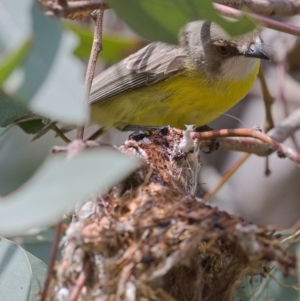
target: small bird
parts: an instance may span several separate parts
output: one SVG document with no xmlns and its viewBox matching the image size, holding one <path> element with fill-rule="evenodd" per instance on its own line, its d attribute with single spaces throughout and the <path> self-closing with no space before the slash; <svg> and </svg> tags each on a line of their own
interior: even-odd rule
<svg viewBox="0 0 300 301">
<path fill-rule="evenodd" d="M 102 72 L 94 79 L 89 100 L 91 107 L 91 121 L 100 124 L 104 130 L 114 127 L 123 130 L 132 130 L 140 128 L 170 126 L 182 129 L 188 124 L 199 128 L 204 126 L 222 114 L 242 99 L 250 90 L 257 76 L 261 59 L 270 60 L 269 56 L 262 48 L 262 42 L 257 30 L 242 36 L 232 38 L 222 29 L 214 23 L 207 21 L 194 21 L 186 25 L 180 33 L 179 38 L 179 46 L 170 45 L 160 42 L 154 42 Z"/>
</svg>

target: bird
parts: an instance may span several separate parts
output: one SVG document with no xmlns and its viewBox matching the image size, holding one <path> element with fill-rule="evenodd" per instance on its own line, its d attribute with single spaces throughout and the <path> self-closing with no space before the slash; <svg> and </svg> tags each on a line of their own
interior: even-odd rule
<svg viewBox="0 0 300 301">
<path fill-rule="evenodd" d="M 161 42 L 154 42 L 150 44 L 100 73 L 93 81 L 89 98 L 89 103 L 91 107 L 91 122 L 99 124 L 104 131 L 114 127 L 120 130 L 133 130 L 146 128 L 169 126 L 184 130 L 186 125 L 193 125 L 195 129 L 205 127 L 212 121 L 221 115 L 246 96 L 253 84 L 258 74 L 261 59 L 270 60 L 269 56 L 263 49 L 263 44 L 257 29 L 247 34 L 236 37 L 230 37 L 223 29 L 213 22 L 201 20 L 188 23 L 179 33 L 179 45 L 172 45 Z"/>
</svg>

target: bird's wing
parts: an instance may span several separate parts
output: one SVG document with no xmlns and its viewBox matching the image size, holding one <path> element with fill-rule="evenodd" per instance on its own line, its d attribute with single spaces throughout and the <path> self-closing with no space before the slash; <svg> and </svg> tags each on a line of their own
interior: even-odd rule
<svg viewBox="0 0 300 301">
<path fill-rule="evenodd" d="M 154 84 L 167 79 L 183 70 L 186 54 L 183 48 L 173 46 L 159 42 L 155 42 L 150 44 L 144 48 L 133 54 L 99 74 L 93 81 L 89 102 L 91 104 L 107 99 L 123 92 Z"/>
</svg>

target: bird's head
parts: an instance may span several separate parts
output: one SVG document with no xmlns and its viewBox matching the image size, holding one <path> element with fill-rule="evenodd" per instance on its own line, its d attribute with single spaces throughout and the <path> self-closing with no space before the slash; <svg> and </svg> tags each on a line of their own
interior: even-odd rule
<svg viewBox="0 0 300 301">
<path fill-rule="evenodd" d="M 254 69 L 259 59 L 270 60 L 269 56 L 262 48 L 262 41 L 257 30 L 251 32 L 245 35 L 231 38 L 224 30 L 214 23 L 206 21 L 196 21 L 187 24 L 181 32 L 180 37 L 180 45 L 185 48 L 190 61 L 197 70 L 204 73 L 209 77 L 232 80 L 246 78 Z"/>
</svg>

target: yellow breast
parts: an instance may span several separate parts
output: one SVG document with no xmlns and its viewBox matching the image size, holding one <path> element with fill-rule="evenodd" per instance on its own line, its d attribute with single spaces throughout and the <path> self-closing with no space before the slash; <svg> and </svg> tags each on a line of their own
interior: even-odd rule
<svg viewBox="0 0 300 301">
<path fill-rule="evenodd" d="M 201 126 L 207 124 L 225 112 L 243 98 L 248 93 L 252 86 L 258 73 L 259 65 L 259 60 L 253 71 L 247 78 L 231 81 L 222 80 L 222 81 L 212 79 L 208 80 L 202 75 L 198 73 L 185 73 L 154 85 L 137 89 L 132 91 L 126 92 L 101 102 L 92 106 L 91 120 L 98 123 L 108 128 L 114 126 L 121 127 L 125 125 L 156 126 L 164 126 L 169 125 L 178 128 L 185 129 L 184 124 L 193 124 L 196 126 Z"/>
</svg>

